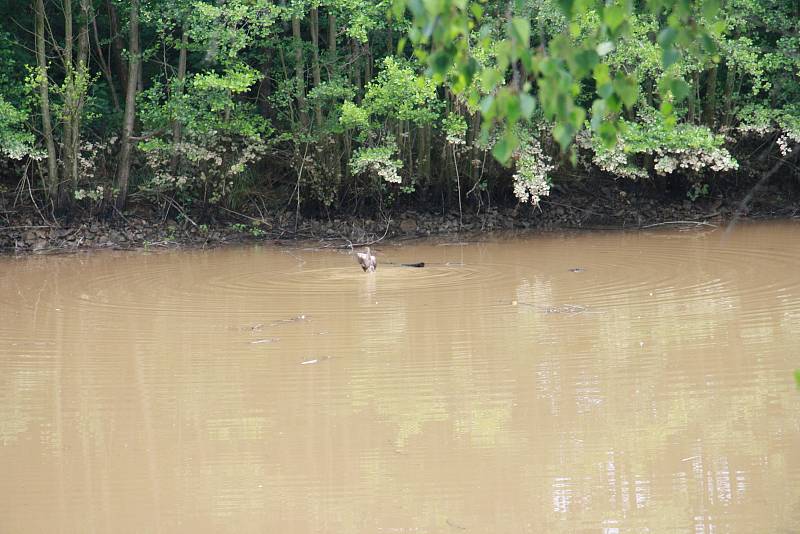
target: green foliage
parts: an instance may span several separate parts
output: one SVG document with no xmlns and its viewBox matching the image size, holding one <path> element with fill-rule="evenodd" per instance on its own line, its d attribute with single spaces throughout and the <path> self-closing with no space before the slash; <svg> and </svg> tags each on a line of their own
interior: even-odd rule
<svg viewBox="0 0 800 534">
<path fill-rule="evenodd" d="M 192 84 L 196 90 L 204 92 L 208 95 L 212 95 L 239 94 L 248 91 L 259 78 L 257 71 L 245 64 L 239 63 L 233 66 L 228 68 L 221 74 L 214 72 L 206 72 L 200 73 L 193 77 Z M 215 106 L 212 102 L 212 111 L 219 111 L 225 109 L 228 104 L 224 97 L 220 97 L 222 101 L 220 105 Z"/>
<path fill-rule="evenodd" d="M 399 121 L 406 121 L 419 125 L 434 122 L 439 116 L 440 102 L 437 97 L 435 85 L 431 81 L 420 78 L 410 64 L 392 57 L 386 57 L 383 63 L 383 69 L 373 81 L 367 86 L 362 104 L 359 106 L 350 101 L 344 102 L 341 109 L 340 123 L 344 128 L 358 131 L 363 141 L 371 131 L 385 129 Z"/>
<path fill-rule="evenodd" d="M 370 128 L 370 114 L 368 110 L 355 104 L 351 101 L 347 101 L 342 104 L 341 111 L 340 122 L 343 128 L 367 132 Z"/>
<path fill-rule="evenodd" d="M 735 172 L 738 161 L 752 169 L 752 159 L 791 158 L 800 144 L 800 23 L 795 2 L 788 0 L 661 0 L 596 2 L 585 0 L 378 0 L 275 1 L 265 0 L 150 0 L 141 6 L 142 88 L 138 93 L 133 150 L 134 176 L 146 176 L 139 198 L 174 198 L 188 208 L 245 203 L 252 192 L 268 182 L 281 195 L 296 188 L 304 207 L 327 210 L 376 205 L 372 200 L 415 190 L 415 200 L 464 201 L 452 188 L 455 171 L 489 196 L 497 186 L 535 204 L 578 158 L 616 177 L 635 179 L 677 173 L 690 180 L 689 199 L 703 198 L 718 173 Z M 92 12 L 90 62 L 86 71 L 65 64 L 63 4 L 45 2 L 49 93 L 56 154 L 65 159 L 68 122 L 81 117 L 77 143 L 71 145 L 80 169 L 69 193 L 81 203 L 101 203 L 113 186 L 125 92 L 129 2 L 114 0 L 115 24 L 107 5 Z M 34 46 L 30 34 L 35 28 L 32 9 L 0 24 L 0 154 L 3 159 L 40 155 L 45 147 Z M 73 19 L 75 41 L 85 19 L 76 9 Z M 571 157 L 556 158 L 553 141 Z M 181 56 L 186 60 L 185 76 L 178 75 Z M 486 161 L 489 150 L 502 166 Z"/>
<path fill-rule="evenodd" d="M 0 94 L 0 155 L 12 159 L 20 159 L 27 156 L 38 155 L 33 147 L 34 141 L 34 136 L 26 127 L 26 122 L 29 116 L 25 111 L 17 109 L 4 99 L 2 94 Z"/>
<path fill-rule="evenodd" d="M 410 64 L 393 57 L 386 57 L 383 62 L 383 68 L 375 80 L 367 87 L 363 105 L 364 109 L 371 115 L 379 118 L 409 121 L 417 124 L 421 124 L 433 121 L 438 117 L 438 109 L 440 105 L 436 93 L 436 85 L 426 78 L 420 78 Z"/>
<path fill-rule="evenodd" d="M 587 111 L 577 100 L 582 82 L 594 80 L 597 94 L 591 106 L 595 116 L 591 123 L 596 132 L 605 123 L 604 143 L 609 146 L 613 144 L 618 124 L 617 114 L 636 103 L 638 96 L 638 79 L 620 70 L 610 70 L 603 57 L 614 48 L 614 44 L 630 33 L 631 26 L 636 23 L 633 3 L 597 5 L 593 2 L 562 0 L 558 3 L 568 23 L 566 30 L 550 38 L 545 54 L 531 47 L 529 19 L 515 16 L 511 4 L 506 9 L 505 36 L 497 41 L 486 24 L 481 28 L 477 41 L 479 47 L 495 49 L 495 65 L 485 67 L 472 56 L 473 30 L 484 23 L 484 11 L 480 4 L 463 0 L 443 0 L 436 2 L 421 2 L 417 0 L 394 0 L 394 17 L 401 18 L 407 8 L 414 22 L 410 33 L 416 55 L 428 65 L 428 71 L 435 81 L 444 82 L 452 71 L 457 79 L 453 86 L 464 91 L 468 100 L 476 102 L 482 97 L 470 82 L 478 75 L 482 81 L 484 120 L 484 129 L 490 129 L 495 122 L 501 124 L 507 131 L 493 152 L 502 162 L 509 159 L 518 141 L 512 130 L 522 116 L 521 109 L 533 107 L 522 101 L 537 98 L 547 120 L 554 122 L 553 135 L 563 149 L 567 149 L 575 135 L 582 127 Z M 697 56 L 713 52 L 713 37 L 720 28 L 705 24 L 714 20 L 718 9 L 708 1 L 704 2 L 703 19 L 698 20 L 690 2 L 667 2 L 649 0 L 646 10 L 656 19 L 666 20 L 658 39 L 662 52 L 662 64 L 666 69 L 676 62 L 685 50 Z M 666 118 L 672 117 L 672 106 L 663 106 Z"/>
<path fill-rule="evenodd" d="M 27 70 L 25 66 L 25 58 L 20 56 L 21 49 L 15 45 L 13 37 L 10 33 L 0 30 L 0 95 L 15 108 L 27 112 L 26 106 L 29 93 L 28 88 L 24 81 L 27 76 Z"/>
<path fill-rule="evenodd" d="M 687 198 L 693 202 L 697 201 L 699 198 L 703 198 L 709 196 L 709 188 L 708 184 L 702 183 L 694 183 L 691 187 L 687 193 Z"/>
<path fill-rule="evenodd" d="M 234 180 L 265 153 L 271 128 L 266 120 L 254 112 L 252 105 L 236 99 L 235 94 L 246 92 L 257 80 L 256 72 L 241 65 L 219 73 L 211 71 L 198 74 L 190 78 L 183 93 L 164 91 L 162 84 L 156 84 L 140 96 L 139 102 L 141 119 L 145 129 L 161 133 L 139 144 L 139 148 L 146 156 L 147 164 L 154 176 L 140 187 L 146 195 L 172 194 L 179 193 L 186 202 L 198 201 L 215 204 L 227 199 L 234 188 Z M 184 136 L 180 143 L 171 143 L 167 132 L 174 121 L 181 121 Z"/>
</svg>

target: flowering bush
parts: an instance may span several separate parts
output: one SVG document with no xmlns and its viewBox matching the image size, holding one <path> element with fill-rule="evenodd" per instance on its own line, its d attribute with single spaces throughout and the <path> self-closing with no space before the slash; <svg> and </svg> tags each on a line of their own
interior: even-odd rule
<svg viewBox="0 0 800 534">
<path fill-rule="evenodd" d="M 763 137 L 772 134 L 778 134 L 777 142 L 778 148 L 782 156 L 787 156 L 800 142 L 800 106 L 775 109 L 751 105 L 743 108 L 739 113 L 740 124 L 735 128 L 742 134 Z"/>
<path fill-rule="evenodd" d="M 391 145 L 368 148 L 362 148 L 356 151 L 350 163 L 352 171 L 356 175 L 368 172 L 372 173 L 387 182 L 399 184 L 402 183 L 402 178 L 398 172 L 403 166 L 402 161 L 393 158 L 396 151 L 395 147 Z"/>
<path fill-rule="evenodd" d="M 621 132 L 615 145 L 608 149 L 597 136 L 589 137 L 584 134 L 577 139 L 580 147 L 587 148 L 593 152 L 592 163 L 602 170 L 615 176 L 633 179 L 649 177 L 649 171 L 642 166 L 642 156 L 652 156 L 655 174 L 666 175 L 677 171 L 689 174 L 700 174 L 733 170 L 738 169 L 738 163 L 724 146 L 724 136 L 713 134 L 707 127 L 690 124 L 680 124 L 671 128 L 652 114 L 642 114 L 636 123 L 622 122 Z"/>
<path fill-rule="evenodd" d="M 545 154 L 539 141 L 531 138 L 523 141 L 515 153 L 516 165 L 516 171 L 513 177 L 515 197 L 524 202 L 528 201 L 537 207 L 542 197 L 549 195 L 551 180 L 547 174 L 555 168 L 550 157 Z"/>
</svg>

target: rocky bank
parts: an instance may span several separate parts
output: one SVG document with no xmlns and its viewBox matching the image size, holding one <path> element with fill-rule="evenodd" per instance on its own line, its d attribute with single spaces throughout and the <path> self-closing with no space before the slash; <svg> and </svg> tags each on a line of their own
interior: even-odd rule
<svg viewBox="0 0 800 534">
<path fill-rule="evenodd" d="M 380 218 L 343 217 L 327 219 L 309 218 L 287 212 L 260 218 L 242 214 L 201 224 L 189 220 L 162 219 L 135 207 L 123 216 L 105 220 L 87 216 L 66 221 L 47 221 L 32 210 L 21 208 L 7 208 L 0 212 L 0 254 L 48 254 L 90 249 L 144 249 L 217 246 L 229 243 L 302 240 L 320 241 L 323 245 L 356 246 L 392 239 L 448 234 L 467 234 L 518 229 L 552 230 L 586 228 L 640 228 L 667 223 L 721 225 L 735 218 L 800 218 L 800 201 L 787 199 L 778 189 L 765 188 L 754 195 L 742 194 L 730 199 L 712 198 L 666 202 L 662 200 L 632 198 L 624 191 L 605 186 L 597 191 L 578 194 L 556 190 L 538 206 L 489 207 L 476 211 L 435 213 L 407 210 Z"/>
</svg>

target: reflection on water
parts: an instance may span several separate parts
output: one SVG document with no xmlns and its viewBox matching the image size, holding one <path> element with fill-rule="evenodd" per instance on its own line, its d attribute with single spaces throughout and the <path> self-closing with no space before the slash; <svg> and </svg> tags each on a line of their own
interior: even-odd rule
<svg viewBox="0 0 800 534">
<path fill-rule="evenodd" d="M 365 276 L 350 256 L 334 252 L 260 247 L 160 254 L 102 253 L 65 257 L 0 259 L 0 532 L 284 532 L 379 533 L 496 532 L 790 532 L 800 524 L 800 394 L 792 384 L 792 370 L 800 365 L 800 228 L 796 223 L 742 225 L 727 236 L 720 231 L 567 234 L 380 247 L 378 273 Z M 424 270 L 389 266 L 386 262 L 427 262 Z"/>
</svg>

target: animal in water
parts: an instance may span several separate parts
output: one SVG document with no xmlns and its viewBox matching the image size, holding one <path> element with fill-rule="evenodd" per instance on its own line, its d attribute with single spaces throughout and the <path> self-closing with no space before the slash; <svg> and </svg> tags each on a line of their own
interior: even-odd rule
<svg viewBox="0 0 800 534">
<path fill-rule="evenodd" d="M 375 256 L 371 254 L 370 248 L 367 246 L 363 252 L 356 253 L 356 258 L 359 264 L 365 272 L 375 272 L 377 265 L 377 261 Z"/>
</svg>

